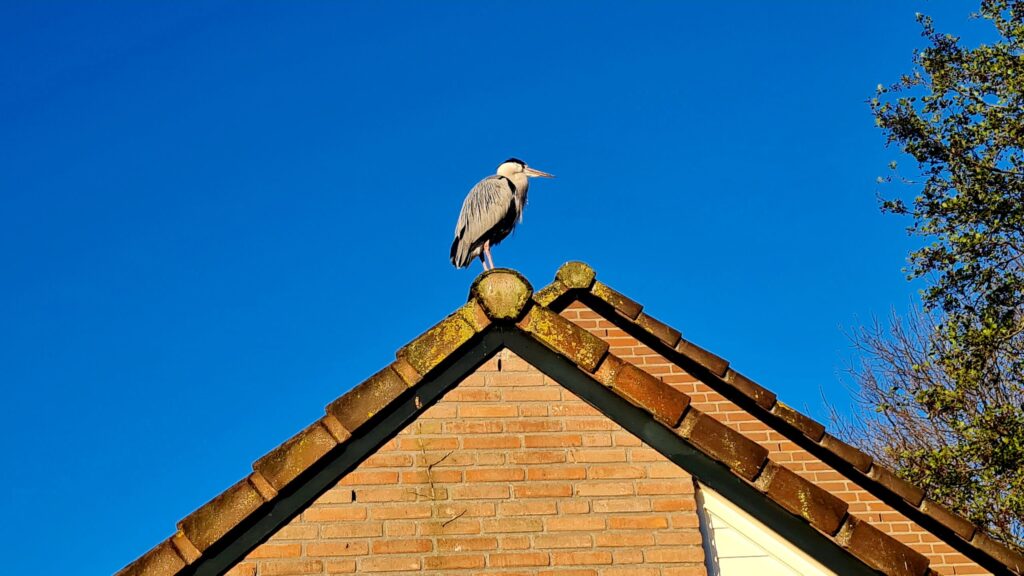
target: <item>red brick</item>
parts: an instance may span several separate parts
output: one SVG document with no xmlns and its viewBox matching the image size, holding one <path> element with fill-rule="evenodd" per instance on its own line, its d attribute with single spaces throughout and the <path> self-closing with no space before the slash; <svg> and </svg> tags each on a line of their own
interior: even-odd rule
<svg viewBox="0 0 1024 576">
<path fill-rule="evenodd" d="M 523 502 L 513 501 L 508 502 L 500 502 L 498 509 L 499 515 L 516 516 L 545 515 L 552 515 L 557 513 L 557 503 L 553 501 L 527 501 Z"/>
<path fill-rule="evenodd" d="M 534 538 L 534 543 L 535 547 L 543 549 L 550 548 L 591 548 L 593 541 L 590 534 L 574 533 L 569 534 L 545 534 L 539 535 Z"/>
<path fill-rule="evenodd" d="M 287 561 L 268 561 L 259 563 L 259 574 L 262 576 L 288 576 L 318 574 L 322 573 L 323 569 L 323 563 L 318 560 L 289 560 Z"/>
<path fill-rule="evenodd" d="M 298 543 L 284 544 L 266 543 L 259 546 L 247 555 L 245 559 L 266 558 L 283 558 L 300 557 L 302 550 L 302 545 Z"/>
<path fill-rule="evenodd" d="M 644 468 L 637 466 L 618 465 L 616 466 L 592 466 L 588 471 L 588 477 L 595 479 L 631 479 L 642 478 L 646 475 Z"/>
<path fill-rule="evenodd" d="M 399 476 L 398 472 L 372 471 L 354 471 L 345 476 L 340 483 L 342 485 L 370 485 L 387 484 L 389 485 L 397 483 Z"/>
<path fill-rule="evenodd" d="M 462 485 L 460 486 L 453 486 L 450 491 L 451 498 L 455 500 L 476 499 L 506 499 L 510 497 L 510 490 L 508 486 L 504 485 Z"/>
<path fill-rule="evenodd" d="M 433 550 L 433 544 L 431 540 L 423 539 L 402 539 L 400 540 L 385 540 L 373 542 L 372 549 L 372 554 L 392 554 L 415 553 L 424 553 Z"/>
<path fill-rule="evenodd" d="M 553 434 L 551 435 L 529 435 L 524 437 L 524 446 L 527 448 L 540 448 L 559 447 L 582 446 L 582 436 L 578 434 Z"/>
<path fill-rule="evenodd" d="M 446 555 L 442 556 L 433 556 L 424 558 L 424 568 L 430 570 L 447 570 L 483 568 L 485 564 L 484 556 L 479 555 Z"/>
<path fill-rule="evenodd" d="M 630 482 L 599 482 L 595 483 L 581 483 L 576 486 L 576 496 L 620 496 L 633 495 L 635 492 L 634 484 Z"/>
<path fill-rule="evenodd" d="M 602 517 L 583 516 L 574 518 L 557 517 L 544 519 L 544 525 L 547 531 L 585 531 L 600 530 L 604 529 L 606 525 L 606 520 Z"/>
<path fill-rule="evenodd" d="M 521 447 L 521 439 L 514 436 L 498 436 L 488 437 L 466 437 L 462 439 L 463 445 L 463 449 L 481 449 L 485 450 L 500 449 L 513 449 Z"/>
<path fill-rule="evenodd" d="M 662 563 L 679 563 L 700 562 L 704 560 L 703 549 L 698 546 L 693 546 L 671 547 L 662 546 L 649 549 L 644 551 L 645 560 L 649 562 Z"/>
<path fill-rule="evenodd" d="M 571 496 L 573 487 L 569 484 L 538 484 L 526 483 L 513 487 L 515 498 L 554 498 Z"/>
<path fill-rule="evenodd" d="M 540 420 L 516 420 L 508 422 L 507 429 L 508 433 L 526 433 L 549 432 L 557 432 L 562 430 L 563 426 L 563 422 L 557 419 L 548 418 Z"/>
<path fill-rule="evenodd" d="M 359 567 L 359 572 L 390 572 L 415 571 L 420 569 L 420 559 L 417 557 L 368 557 L 361 561 Z"/>
<path fill-rule="evenodd" d="M 654 545 L 655 541 L 654 534 L 641 532 L 637 533 L 600 533 L 595 535 L 595 545 L 599 547 L 644 547 Z"/>
<path fill-rule="evenodd" d="M 519 518 L 503 518 L 487 519 L 482 522 L 482 528 L 484 533 L 536 532 L 542 531 L 543 526 L 542 519 L 530 517 L 525 518 L 521 517 Z"/>
<path fill-rule="evenodd" d="M 380 522 L 360 522 L 351 524 L 329 524 L 322 527 L 320 535 L 324 538 L 347 538 L 370 537 L 380 537 L 383 533 L 383 524 Z"/>
<path fill-rule="evenodd" d="M 521 481 L 525 479 L 525 470 L 521 468 L 509 468 L 496 468 L 470 469 L 465 472 L 465 477 L 467 482 L 498 482 Z"/>
<path fill-rule="evenodd" d="M 623 516 L 609 518 L 608 523 L 609 529 L 632 530 L 663 529 L 668 527 L 668 520 L 663 516 Z"/>
<path fill-rule="evenodd" d="M 320 541 L 306 543 L 306 556 L 313 557 L 340 556 L 365 556 L 369 549 L 368 544 L 364 541 Z"/>
<path fill-rule="evenodd" d="M 437 548 L 439 552 L 479 551 L 486 550 L 493 550 L 498 548 L 497 538 L 491 537 L 474 537 L 472 538 L 439 538 L 437 541 Z"/>
<path fill-rule="evenodd" d="M 487 562 L 490 567 L 510 567 L 533 566 L 545 566 L 549 565 L 549 558 L 546 553 L 536 552 L 518 552 L 514 553 L 493 553 L 488 555 Z"/>
<path fill-rule="evenodd" d="M 459 417 L 464 418 L 491 418 L 512 417 L 517 415 L 517 407 L 513 405 L 477 405 L 465 404 L 459 406 Z"/>
<path fill-rule="evenodd" d="M 584 479 L 586 475 L 586 469 L 582 467 L 568 467 L 547 468 L 527 468 L 527 481 L 558 480 L 577 480 Z"/>
<path fill-rule="evenodd" d="M 569 552 L 556 552 L 552 553 L 551 558 L 554 565 L 603 565 L 612 563 L 612 553 L 605 551 L 573 551 Z"/>
</svg>

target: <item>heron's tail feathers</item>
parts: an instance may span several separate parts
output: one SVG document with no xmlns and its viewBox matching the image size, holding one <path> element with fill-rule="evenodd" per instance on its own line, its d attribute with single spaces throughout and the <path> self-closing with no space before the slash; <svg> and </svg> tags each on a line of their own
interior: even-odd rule
<svg viewBox="0 0 1024 576">
<path fill-rule="evenodd" d="M 461 237 L 457 236 L 453 241 L 450 251 L 450 259 L 453 265 L 459 268 L 464 268 L 468 266 L 472 260 L 470 253 L 469 246 L 465 243 L 461 242 Z"/>
</svg>

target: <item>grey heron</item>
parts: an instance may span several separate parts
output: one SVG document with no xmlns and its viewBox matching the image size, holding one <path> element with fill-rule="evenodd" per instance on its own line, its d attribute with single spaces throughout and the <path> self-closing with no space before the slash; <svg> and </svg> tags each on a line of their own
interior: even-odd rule
<svg viewBox="0 0 1024 576">
<path fill-rule="evenodd" d="M 523 210 L 526 203 L 530 177 L 555 177 L 550 174 L 528 167 L 522 160 L 511 158 L 501 164 L 494 175 L 488 176 L 476 184 L 469 192 L 463 204 L 455 230 L 455 237 L 450 250 L 450 261 L 458 268 L 467 267 L 473 259 L 479 257 L 485 271 L 494 268 L 490 250 L 509 235 L 517 223 L 522 221 Z"/>
</svg>

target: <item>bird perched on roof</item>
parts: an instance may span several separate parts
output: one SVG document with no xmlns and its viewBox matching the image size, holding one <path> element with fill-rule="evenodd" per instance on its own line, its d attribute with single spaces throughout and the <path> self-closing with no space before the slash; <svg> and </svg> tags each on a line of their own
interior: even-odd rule
<svg viewBox="0 0 1024 576">
<path fill-rule="evenodd" d="M 495 175 L 484 178 L 471 189 L 464 202 L 455 230 L 455 237 L 450 250 L 450 261 L 458 268 L 467 267 L 473 259 L 479 257 L 485 270 L 494 269 L 491 249 L 509 235 L 517 223 L 522 221 L 523 210 L 526 203 L 530 177 L 555 177 L 550 174 L 528 167 L 522 160 L 511 158 L 500 164 Z"/>
</svg>

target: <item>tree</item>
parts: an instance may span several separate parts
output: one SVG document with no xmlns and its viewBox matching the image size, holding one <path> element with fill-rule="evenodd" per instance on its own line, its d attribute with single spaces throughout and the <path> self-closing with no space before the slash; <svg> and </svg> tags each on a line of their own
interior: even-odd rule
<svg viewBox="0 0 1024 576">
<path fill-rule="evenodd" d="M 924 310 L 854 335 L 865 361 L 853 372 L 860 389 L 857 401 L 870 412 L 850 422 L 845 435 L 895 469 L 902 476 L 926 488 L 931 496 L 990 530 L 998 538 L 1014 546 L 1024 545 L 1024 154 L 1024 0 L 982 0 L 977 16 L 991 23 L 999 40 L 972 48 L 963 46 L 957 37 L 936 32 L 930 17 L 917 15 L 928 46 L 915 52 L 913 71 L 888 88 L 880 85 L 870 107 L 887 140 L 914 158 L 920 176 L 915 182 L 895 175 L 884 180 L 905 182 L 916 189 L 914 199 L 889 198 L 882 201 L 882 211 L 912 218 L 908 231 L 931 242 L 909 255 L 908 277 L 925 280 Z"/>
</svg>

